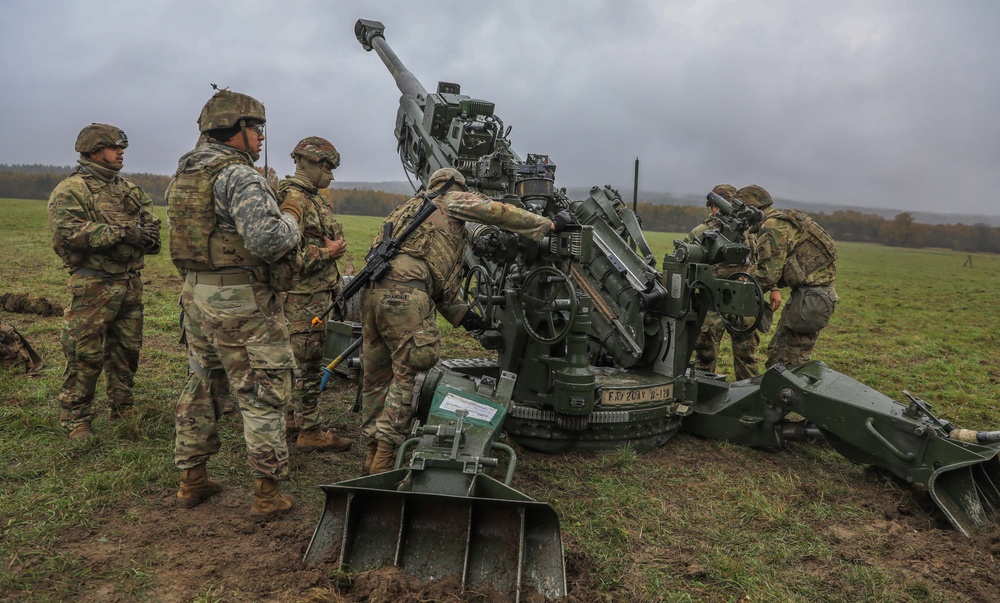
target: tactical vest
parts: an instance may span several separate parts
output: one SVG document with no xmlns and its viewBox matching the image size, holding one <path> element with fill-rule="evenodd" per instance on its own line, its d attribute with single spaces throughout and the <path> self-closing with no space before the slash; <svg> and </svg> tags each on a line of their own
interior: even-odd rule
<svg viewBox="0 0 1000 603">
<path fill-rule="evenodd" d="M 778 209 L 770 216 L 791 223 L 796 231 L 796 238 L 788 255 L 782 274 L 782 280 L 792 288 L 808 284 L 810 276 L 834 263 L 837 258 L 836 244 L 831 236 L 807 214 L 797 209 Z"/>
<path fill-rule="evenodd" d="M 90 194 L 81 200 L 81 205 L 91 221 L 102 223 L 117 227 L 134 226 L 141 226 L 141 194 L 138 186 L 119 178 L 109 183 L 77 168 L 76 172 L 69 177 L 79 179 L 86 187 Z M 66 265 L 74 269 L 84 268 L 114 274 L 121 274 L 142 268 L 143 250 L 121 242 L 109 248 L 89 252 L 78 250 L 71 250 L 60 247 L 55 250 Z"/>
<path fill-rule="evenodd" d="M 450 218 L 444 210 L 447 194 L 432 201 L 439 207 L 401 245 L 400 252 L 421 260 L 426 264 L 434 281 L 428 291 L 432 298 L 442 297 L 449 298 L 457 290 L 460 284 L 462 273 L 461 259 L 465 244 L 464 237 L 465 231 L 462 221 Z M 416 196 L 399 206 L 386 218 L 386 222 L 393 224 L 392 237 L 398 236 L 406 227 L 425 202 L 421 196 Z M 381 243 L 383 233 L 381 229 L 373 242 L 372 249 Z"/>
<path fill-rule="evenodd" d="M 235 232 L 224 232 L 219 229 L 216 218 L 213 188 L 216 179 L 221 171 L 228 166 L 239 164 L 247 165 L 247 161 L 241 154 L 219 154 L 206 163 L 178 168 L 168 188 L 167 195 L 167 211 L 170 239 L 171 260 L 180 271 L 207 271 L 230 267 L 264 265 L 263 261 L 251 254 L 245 247 L 241 236 Z"/>
<path fill-rule="evenodd" d="M 344 238 L 343 228 L 334 217 L 333 209 L 324 196 L 314 188 L 310 189 L 292 179 L 284 179 L 278 184 L 279 205 L 283 203 L 292 188 L 308 198 L 308 203 L 303 204 L 300 225 L 302 236 L 300 248 L 304 250 L 309 245 L 325 248 L 323 237 L 335 240 Z M 294 293 L 311 293 L 337 289 L 341 279 L 337 263 L 331 260 L 323 263 L 321 268 L 308 272 L 304 263 L 300 280 L 290 292 Z"/>
</svg>

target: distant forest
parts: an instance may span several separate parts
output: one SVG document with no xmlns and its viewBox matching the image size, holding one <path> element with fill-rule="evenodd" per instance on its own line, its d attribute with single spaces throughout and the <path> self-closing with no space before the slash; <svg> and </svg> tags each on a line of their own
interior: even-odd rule
<svg viewBox="0 0 1000 603">
<path fill-rule="evenodd" d="M 853 210 L 837 210 L 830 212 L 809 212 L 836 240 L 876 243 L 892 246 L 916 248 L 929 247 L 951 249 L 959 251 L 1000 253 L 1000 229 L 984 223 L 972 224 L 927 224 L 917 222 L 913 213 L 902 212 L 889 219 L 876 214 Z M 70 167 L 35 165 L 0 165 L 0 198 L 46 199 L 57 184 L 72 171 Z M 385 216 L 406 199 L 408 195 L 361 188 L 364 183 L 357 183 L 358 188 L 335 188 L 322 191 L 332 200 L 336 212 L 349 215 Z M 654 203 L 639 201 L 638 210 L 644 229 L 665 232 L 688 232 L 708 215 L 704 205 Z M 123 173 L 125 177 L 142 187 L 157 205 L 164 205 L 163 196 L 170 177 L 145 173 Z M 779 200 L 778 206 L 787 207 L 793 204 Z"/>
</svg>

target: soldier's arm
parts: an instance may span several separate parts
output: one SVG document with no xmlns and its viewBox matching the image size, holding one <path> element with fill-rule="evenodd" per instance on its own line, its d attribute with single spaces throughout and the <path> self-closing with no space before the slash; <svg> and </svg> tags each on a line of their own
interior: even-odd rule
<svg viewBox="0 0 1000 603">
<path fill-rule="evenodd" d="M 295 196 L 303 210 L 303 214 L 298 226 L 302 234 L 303 274 L 309 274 L 324 269 L 331 260 L 330 253 L 322 237 L 318 224 L 311 224 L 309 220 L 318 221 L 317 208 L 313 207 L 313 202 L 304 194 L 298 190 L 290 187 L 285 198 Z"/>
<path fill-rule="evenodd" d="M 449 194 L 447 198 L 446 209 L 449 215 L 461 220 L 486 224 L 495 225 L 512 232 L 523 235 L 538 242 L 552 231 L 552 220 L 506 203 L 492 201 L 480 194 L 471 192 L 464 193 Z"/>
<path fill-rule="evenodd" d="M 754 254 L 757 264 L 752 274 L 765 292 L 776 289 L 783 271 L 786 253 L 784 248 L 782 232 L 773 224 L 765 222 L 756 237 L 756 246 Z"/>
<path fill-rule="evenodd" d="M 301 235 L 295 217 L 281 212 L 270 186 L 262 175 L 248 165 L 233 165 L 222 170 L 214 185 L 213 191 L 217 199 L 227 200 L 237 233 L 241 236 L 248 251 L 268 263 L 275 263 L 299 244 Z"/>
<path fill-rule="evenodd" d="M 121 242 L 121 232 L 119 228 L 102 222 L 94 221 L 85 207 L 89 191 L 82 181 L 78 183 L 63 181 L 51 194 L 48 204 L 48 215 L 50 227 L 53 233 L 53 244 L 80 251 L 105 249 Z"/>
</svg>

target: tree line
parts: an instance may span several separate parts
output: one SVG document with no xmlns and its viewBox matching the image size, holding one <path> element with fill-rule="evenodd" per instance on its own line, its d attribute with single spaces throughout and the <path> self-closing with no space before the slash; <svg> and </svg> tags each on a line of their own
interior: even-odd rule
<svg viewBox="0 0 1000 603">
<path fill-rule="evenodd" d="M 837 240 L 874 243 L 909 248 L 933 247 L 968 252 L 1000 253 L 1000 229 L 983 223 L 975 224 L 928 225 L 916 222 L 911 213 L 903 212 L 892 219 L 852 210 L 843 210 L 830 213 L 811 213 L 813 217 Z M 46 199 L 58 183 L 72 171 L 72 167 L 42 166 L 14 166 L 0 165 L 0 198 Z M 330 199 L 337 214 L 384 217 L 409 197 L 405 195 L 365 189 L 326 189 L 321 192 Z M 663 232 L 688 232 L 708 216 L 708 210 L 702 206 L 639 202 L 637 209 L 644 229 Z M 164 205 L 164 194 L 169 180 L 168 176 L 144 173 L 123 173 L 125 177 L 142 187 L 157 205 Z"/>
</svg>

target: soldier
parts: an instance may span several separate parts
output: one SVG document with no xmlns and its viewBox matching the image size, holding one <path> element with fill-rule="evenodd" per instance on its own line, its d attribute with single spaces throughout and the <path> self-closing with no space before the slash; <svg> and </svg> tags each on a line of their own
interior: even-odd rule
<svg viewBox="0 0 1000 603">
<path fill-rule="evenodd" d="M 779 210 L 772 208 L 773 202 L 768 192 L 758 185 L 751 185 L 737 190 L 736 197 L 748 205 L 762 210 L 764 214 L 762 222 L 756 228 L 756 266 L 752 273 L 764 291 L 770 291 L 771 310 L 777 311 L 782 303 L 780 287 L 791 287 L 791 295 L 779 320 L 769 346 L 765 367 L 769 368 L 776 363 L 792 366 L 808 363 L 819 333 L 828 323 L 839 299 L 833 286 L 836 275 L 836 246 L 831 236 L 804 212 L 796 209 Z"/>
<path fill-rule="evenodd" d="M 206 461 L 220 449 L 217 424 L 231 386 L 242 416 L 249 465 L 257 472 L 251 514 L 268 515 L 292 509 L 294 499 L 280 493 L 279 482 L 287 475 L 288 453 L 285 437 L 284 411 L 291 394 L 294 360 L 279 292 L 292 288 L 302 265 L 297 249 L 300 239 L 298 220 L 302 209 L 292 200 L 279 210 L 275 191 L 254 167 L 264 140 L 265 113 L 263 104 L 249 96 L 221 89 L 207 101 L 198 120 L 200 132 L 206 135 L 193 150 L 181 157 L 167 193 L 171 259 L 185 277 L 180 299 L 191 372 L 176 405 L 174 464 L 182 471 L 176 504 L 190 509 L 220 490 L 219 481 L 207 478 Z"/>
<path fill-rule="evenodd" d="M 558 232 L 575 221 L 571 213 L 564 210 L 552 220 L 504 203 L 494 202 L 480 194 L 466 189 L 464 176 L 453 168 L 443 168 L 433 172 L 426 189 L 432 194 L 454 177 L 454 188 L 432 200 L 439 207 L 403 244 L 387 275 L 362 293 L 363 338 L 362 351 L 362 434 L 367 440 L 365 472 L 375 474 L 390 470 L 394 465 L 396 450 L 408 436 L 413 413 L 413 386 L 416 375 L 432 368 L 438 361 L 440 335 L 436 321 L 437 311 L 451 324 L 472 331 L 482 330 L 489 325 L 463 302 L 459 294 L 462 274 L 462 256 L 465 248 L 464 221 L 496 225 L 538 241 L 550 232 Z M 424 201 L 419 194 L 395 210 L 383 222 L 392 224 L 394 236 L 403 231 Z M 381 227 L 372 247 L 382 242 Z"/>
<path fill-rule="evenodd" d="M 695 349 L 695 369 L 712 373 L 716 372 L 719 349 L 723 336 L 727 333 L 723 319 L 718 313 L 709 310 L 702 325 Z M 735 376 L 736 380 L 748 379 L 758 374 L 756 353 L 760 343 L 760 338 L 755 329 L 743 335 L 731 335 Z M 693 244 L 706 230 L 721 230 L 722 224 L 715 218 L 720 209 L 709 201 L 706 205 L 711 208 L 711 216 L 693 229 L 684 241 Z M 712 266 L 712 274 L 718 278 L 727 278 L 735 273 L 748 271 L 749 265 L 727 265 L 717 264 Z M 735 186 L 720 183 L 711 191 L 727 200 L 731 200 L 736 192 Z"/>
<path fill-rule="evenodd" d="M 123 130 L 111 125 L 94 123 L 83 128 L 76 139 L 75 150 L 81 154 L 74 172 L 55 187 L 48 201 L 48 217 L 53 236 L 54 250 L 70 273 L 68 289 L 73 299 L 66 311 L 61 343 L 67 360 L 59 401 L 62 409 L 60 421 L 72 440 L 89 437 L 94 413 L 92 404 L 98 378 L 103 367 L 112 421 L 131 413 L 134 407 L 133 386 L 142 341 L 143 317 L 141 272 L 145 255 L 160 253 L 160 220 L 153 214 L 151 200 L 140 187 L 119 176 L 128 139 Z"/>
<path fill-rule="evenodd" d="M 333 178 L 332 171 L 340 165 L 340 154 L 330 142 L 320 137 L 308 137 L 299 142 L 291 154 L 296 166 L 295 174 L 284 179 L 277 185 L 282 202 L 294 203 L 303 208 L 298 226 L 303 238 L 300 246 L 303 262 L 299 283 L 286 295 L 284 310 L 289 326 L 292 347 L 296 361 L 294 388 L 291 401 L 286 411 L 286 433 L 298 429 L 296 444 L 302 450 L 347 450 L 352 444 L 351 440 L 338 436 L 323 425 L 318 409 L 326 334 L 325 326 L 312 327 L 312 318 L 323 314 L 332 302 L 334 293 L 343 286 L 336 261 L 347 251 L 342 228 L 335 218 L 332 205 L 319 191 L 329 186 Z"/>
</svg>

